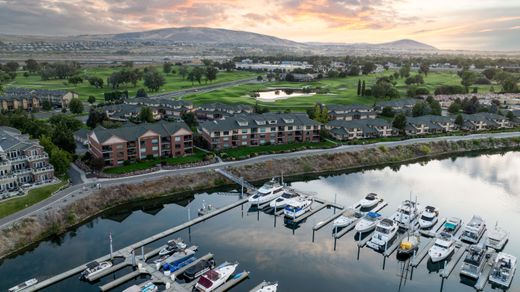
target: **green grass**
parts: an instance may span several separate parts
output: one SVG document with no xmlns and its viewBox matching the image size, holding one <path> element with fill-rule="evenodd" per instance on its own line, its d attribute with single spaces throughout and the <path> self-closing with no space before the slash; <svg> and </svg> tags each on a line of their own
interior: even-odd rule
<svg viewBox="0 0 520 292">
<path fill-rule="evenodd" d="M 159 159 L 155 159 L 145 160 L 126 165 L 115 167 L 107 168 L 103 170 L 104 173 L 111 174 L 124 174 L 147 169 L 151 168 L 161 163 L 161 161 L 165 161 L 167 165 L 180 165 L 201 162 L 208 153 L 195 149 L 193 155 L 187 155 L 189 156 L 167 158 Z"/>
<path fill-rule="evenodd" d="M 275 145 L 268 145 L 249 147 L 242 147 L 230 149 L 222 150 L 219 154 L 223 156 L 223 158 L 232 158 L 239 159 L 246 158 L 249 156 L 254 155 L 271 154 L 279 152 L 290 151 L 295 151 L 307 149 L 326 148 L 331 148 L 337 145 L 329 141 L 324 141 L 322 142 L 314 143 L 310 142 L 302 143 L 294 143 Z"/>
<path fill-rule="evenodd" d="M 323 79 L 318 81 L 301 83 L 279 82 L 267 82 L 262 84 L 234 86 L 206 93 L 190 95 L 183 98 L 198 104 L 216 102 L 235 104 L 239 103 L 252 105 L 256 104 L 256 99 L 250 97 L 250 93 L 260 90 L 267 90 L 271 88 L 280 88 L 284 87 L 297 88 L 308 86 L 326 88 L 329 90 L 329 94 L 318 94 L 310 96 L 296 97 L 280 100 L 273 102 L 258 102 L 259 105 L 267 107 L 273 110 L 281 110 L 290 109 L 293 111 L 303 111 L 312 106 L 317 102 L 328 104 L 361 104 L 372 105 L 379 100 L 373 97 L 363 97 L 357 96 L 357 88 L 358 80 L 364 80 L 367 88 L 374 84 L 378 77 L 391 75 L 394 71 L 389 71 L 384 73 L 372 74 L 365 76 L 330 79 Z M 420 86 L 428 89 L 432 95 L 434 90 L 437 86 L 444 85 L 460 85 L 461 78 L 455 73 L 443 72 L 433 72 L 424 77 L 425 84 Z M 396 86 L 400 93 L 401 97 L 405 98 L 408 86 L 405 83 L 405 79 L 401 78 L 397 82 Z M 478 87 L 480 93 L 489 92 L 490 85 L 475 85 L 470 88 Z M 500 90 L 500 85 L 494 85 L 495 90 Z M 418 73 L 412 72 L 412 76 Z"/>
<path fill-rule="evenodd" d="M 97 89 L 89 85 L 87 80 L 76 86 L 67 83 L 67 80 L 50 80 L 42 81 L 39 75 L 31 75 L 27 77 L 22 76 L 24 71 L 20 71 L 14 81 L 4 87 L 23 87 L 37 89 L 69 90 L 77 92 L 82 100 L 87 100 L 90 95 L 95 96 L 99 102 L 103 100 L 103 93 L 113 91 L 113 89 L 106 86 L 103 88 Z M 208 85 L 203 81 L 200 85 L 196 82 L 193 86 L 190 81 L 182 78 L 179 74 L 179 67 L 175 66 L 174 69 L 177 73 L 172 75 L 162 73 L 162 66 L 157 66 L 157 70 L 165 76 L 166 84 L 156 93 L 161 93 L 195 87 Z M 81 69 L 79 76 L 83 77 L 90 76 L 94 76 L 101 77 L 106 82 L 107 77 L 114 72 L 122 70 L 124 67 L 116 66 L 102 66 L 98 67 L 89 67 Z M 228 72 L 222 71 L 217 74 L 217 79 L 211 84 L 216 84 L 231 81 L 256 77 L 258 74 L 253 72 L 239 71 Z M 132 85 L 126 86 L 122 86 L 117 89 L 121 91 L 128 90 L 131 96 L 135 96 L 136 91 L 140 88 L 145 88 L 142 79 L 134 88 Z M 137 66 L 135 68 L 144 68 Z M 157 94 L 150 92 L 148 94 Z"/>
<path fill-rule="evenodd" d="M 67 179 L 61 179 L 63 180 L 59 183 L 29 190 L 28 194 L 22 197 L 10 199 L 4 202 L 0 203 L 0 219 L 35 204 L 49 197 L 54 192 L 67 183 Z"/>
</svg>

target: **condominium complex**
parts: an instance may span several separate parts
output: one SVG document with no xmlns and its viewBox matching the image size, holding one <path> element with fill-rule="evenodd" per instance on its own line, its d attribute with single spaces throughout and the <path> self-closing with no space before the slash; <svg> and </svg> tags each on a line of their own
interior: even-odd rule
<svg viewBox="0 0 520 292">
<path fill-rule="evenodd" d="M 8 127 L 0 127 L 0 195 L 4 196 L 7 193 L 16 191 L 22 186 L 30 186 L 34 184 L 40 184 L 54 180 L 54 170 L 53 166 L 49 164 L 49 157 L 37 140 L 31 140 L 27 135 L 23 135 L 16 129 Z"/>
<path fill-rule="evenodd" d="M 159 122 L 150 124 L 146 123 L 135 125 L 126 125 L 120 128 L 110 129 L 98 127 L 91 131 L 88 136 L 89 146 L 89 150 L 94 157 L 103 159 L 106 166 L 114 166 L 121 165 L 126 161 L 134 161 L 148 158 L 169 157 L 175 157 L 193 153 L 193 133 L 187 125 L 183 122 L 169 122 L 161 121 Z"/>
<path fill-rule="evenodd" d="M 23 110 L 30 111 L 38 110 L 41 108 L 44 101 L 48 101 L 53 107 L 67 108 L 72 98 L 78 98 L 77 94 L 69 91 L 37 89 L 19 88 L 12 88 L 10 87 L 5 89 L 3 94 L 0 94 L 0 110 L 7 111 Z"/>
<path fill-rule="evenodd" d="M 219 150 L 227 148 L 233 148 L 241 146 L 254 146 L 268 144 L 284 144 L 294 142 L 316 142 L 320 141 L 320 134 L 321 124 L 311 119 L 305 113 L 265 113 L 267 114 L 244 115 L 237 115 L 219 120 L 204 122 L 200 124 L 199 129 L 202 136 L 208 144 L 210 149 Z"/>
</svg>

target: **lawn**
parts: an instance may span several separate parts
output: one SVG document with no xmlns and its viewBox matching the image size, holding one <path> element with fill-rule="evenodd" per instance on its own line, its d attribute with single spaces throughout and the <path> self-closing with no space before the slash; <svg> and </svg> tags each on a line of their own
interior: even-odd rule
<svg viewBox="0 0 520 292">
<path fill-rule="evenodd" d="M 203 161 L 207 153 L 199 150 L 195 148 L 194 154 L 192 155 L 180 157 L 175 157 L 159 159 L 155 159 L 145 160 L 121 166 L 108 168 L 104 169 L 103 172 L 109 174 L 123 174 L 148 169 L 153 167 L 161 163 L 161 161 L 165 161 L 167 165 L 179 165 L 186 164 L 195 163 Z"/>
<path fill-rule="evenodd" d="M 242 147 L 224 150 L 219 153 L 223 158 L 230 158 L 241 159 L 246 158 L 252 155 L 274 154 L 275 153 L 289 151 L 296 151 L 308 149 L 326 148 L 330 148 L 336 146 L 333 142 L 327 141 L 315 143 L 310 142 L 302 143 L 294 143 L 275 145 L 268 145 L 249 147 Z"/>
<path fill-rule="evenodd" d="M 67 80 L 52 80 L 42 81 L 39 75 L 31 75 L 27 77 L 23 76 L 24 71 L 19 71 L 15 80 L 5 86 L 20 87 L 39 89 L 72 90 L 78 93 L 81 99 L 86 101 L 88 96 L 92 95 L 96 97 L 98 101 L 103 101 L 103 93 L 113 91 L 113 89 L 107 86 L 97 89 L 92 86 L 85 79 L 83 83 L 76 86 L 67 83 Z M 174 69 L 177 73 L 175 74 L 163 74 L 162 66 L 157 66 L 157 70 L 165 76 L 166 84 L 160 88 L 159 93 L 174 91 L 189 88 L 203 86 L 207 84 L 203 81 L 200 85 L 197 83 L 193 84 L 189 81 L 183 78 L 178 74 L 180 68 L 175 65 Z M 113 72 L 123 70 L 122 66 L 102 66 L 98 67 L 88 67 L 81 69 L 79 76 L 83 77 L 90 76 L 95 76 L 100 77 L 106 82 L 107 77 L 111 75 Z M 236 71 L 228 72 L 222 71 L 217 74 L 217 78 L 213 84 L 257 77 L 257 73 L 242 71 Z M 118 90 L 124 91 L 125 90 L 129 91 L 130 96 L 135 96 L 136 91 L 140 88 L 145 88 L 142 79 L 135 88 L 131 85 L 127 86 L 121 86 Z M 136 67 L 134 68 L 143 68 L 142 66 Z M 157 93 L 148 93 L 152 95 Z"/>
<path fill-rule="evenodd" d="M 297 97 L 270 102 L 258 102 L 259 105 L 267 107 L 273 110 L 281 110 L 290 109 L 294 111 L 304 111 L 318 102 L 326 104 L 361 104 L 372 105 L 379 100 L 373 97 L 363 97 L 357 96 L 357 88 L 358 80 L 365 81 L 367 89 L 375 83 L 377 77 L 390 75 L 394 72 L 390 71 L 384 73 L 372 74 L 365 76 L 330 79 L 323 79 L 318 81 L 302 83 L 280 82 L 266 82 L 262 84 L 234 86 L 206 93 L 196 94 L 184 97 L 185 100 L 189 100 L 197 104 L 216 102 L 220 102 L 234 104 L 240 103 L 254 105 L 257 101 L 248 94 L 260 90 L 267 90 L 271 88 L 281 88 L 285 87 L 296 88 L 301 88 L 305 86 L 328 88 L 329 94 L 318 94 L 311 96 Z M 426 83 L 420 87 L 425 87 L 433 94 L 434 89 L 440 85 L 460 85 L 461 78 L 456 73 L 440 72 L 431 72 L 424 79 Z M 400 93 L 401 97 L 405 98 L 408 86 L 404 83 L 405 79 L 403 78 L 398 80 L 396 86 Z M 470 88 L 478 87 L 480 92 L 489 92 L 490 85 L 478 85 Z M 499 85 L 494 85 L 495 89 L 499 91 Z M 418 72 L 412 72 L 412 76 Z"/>
<path fill-rule="evenodd" d="M 17 198 L 13 198 L 6 201 L 0 203 L 0 219 L 35 204 L 49 197 L 54 192 L 67 183 L 67 179 L 63 179 L 60 183 L 55 184 L 33 189 L 30 190 L 27 195 Z"/>
</svg>

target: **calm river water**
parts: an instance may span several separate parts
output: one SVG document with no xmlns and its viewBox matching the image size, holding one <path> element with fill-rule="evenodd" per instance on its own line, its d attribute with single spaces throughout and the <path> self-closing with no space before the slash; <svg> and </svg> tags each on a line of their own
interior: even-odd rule
<svg viewBox="0 0 520 292">
<path fill-rule="evenodd" d="M 311 217 L 296 230 L 286 227 L 281 216 L 275 221 L 272 215 L 248 211 L 247 203 L 243 210 L 239 207 L 193 227 L 191 231 L 191 242 L 199 247 L 198 256 L 213 252 L 217 261 L 239 261 L 239 271 L 246 270 L 251 272 L 250 278 L 237 286 L 233 291 L 246 291 L 264 280 L 279 282 L 279 291 L 473 291 L 473 288 L 461 282 L 458 265 L 450 277 L 442 284 L 438 268 L 423 261 L 410 278 L 410 271 L 403 270 L 403 263 L 396 260 L 395 254 L 388 258 L 383 270 L 383 256 L 367 248 L 360 249 L 359 260 L 353 232 L 338 240 L 337 251 L 333 251 L 332 226 L 328 225 L 316 233 L 316 241 L 312 242 L 312 226 L 332 214 L 333 209 L 325 209 Z M 497 221 L 512 233 L 505 251 L 520 257 L 520 151 L 507 153 L 438 160 L 396 167 L 362 171 L 354 173 L 334 174 L 290 182 L 297 189 L 318 193 L 319 197 L 347 205 L 357 202 L 367 192 L 377 192 L 390 204 L 382 212 L 385 216 L 393 213 L 401 201 L 409 197 L 410 192 L 417 196 L 420 203 L 439 207 L 442 216 L 456 216 L 468 221 L 473 214 L 480 214 L 492 227 Z M 143 208 L 107 214 L 83 225 L 57 239 L 41 242 L 36 248 L 0 262 L 0 292 L 31 277 L 45 278 L 108 253 L 109 249 L 108 236 L 111 231 L 115 250 L 186 221 L 189 207 L 193 216 L 204 201 L 219 207 L 237 200 L 234 196 L 195 194 L 189 202 L 160 204 L 153 201 Z M 93 285 L 78 281 L 77 277 L 70 278 L 46 289 L 46 291 L 98 291 L 98 286 L 131 270 L 126 269 L 104 278 Z M 516 276 L 510 291 L 520 291 L 520 275 Z M 113 289 L 119 291 L 133 284 L 146 281 L 142 278 Z M 188 230 L 170 237 L 181 237 L 188 241 Z M 488 284 L 485 291 L 493 291 Z"/>
</svg>

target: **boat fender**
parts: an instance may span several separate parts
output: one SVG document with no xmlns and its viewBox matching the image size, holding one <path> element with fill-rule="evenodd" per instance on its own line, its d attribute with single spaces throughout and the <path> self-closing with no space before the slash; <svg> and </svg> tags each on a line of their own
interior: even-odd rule
<svg viewBox="0 0 520 292">
<path fill-rule="evenodd" d="M 156 270 L 160 270 L 161 264 L 159 261 L 157 264 L 156 262 Z"/>
</svg>

